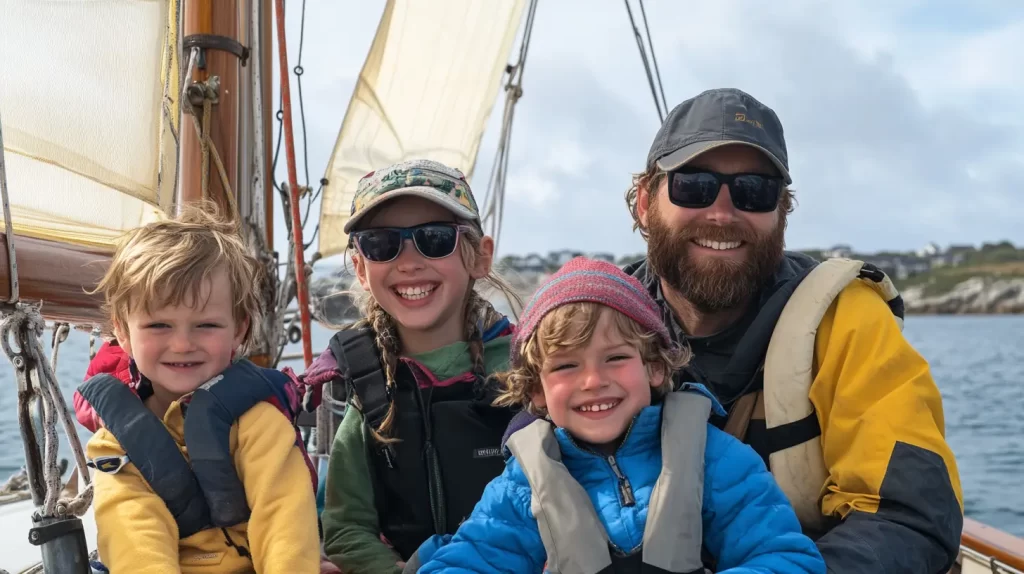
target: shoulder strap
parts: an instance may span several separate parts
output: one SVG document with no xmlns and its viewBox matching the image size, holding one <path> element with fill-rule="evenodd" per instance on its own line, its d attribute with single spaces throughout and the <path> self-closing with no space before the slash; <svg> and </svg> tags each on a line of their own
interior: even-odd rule
<svg viewBox="0 0 1024 574">
<path fill-rule="evenodd" d="M 750 421 L 754 416 L 756 402 L 762 391 L 756 391 L 747 393 L 742 395 L 734 401 L 730 408 L 726 422 L 722 430 L 741 441 L 745 441 Z"/>
<path fill-rule="evenodd" d="M 196 390 L 189 403 L 184 426 L 184 436 L 193 470 L 209 507 L 212 525 L 220 527 L 232 526 L 248 520 L 250 512 L 243 486 L 230 451 L 230 430 L 235 421 L 258 403 L 283 393 L 283 382 L 276 377 L 268 376 L 269 369 L 262 369 L 245 359 L 234 363 L 222 373 Z"/>
<path fill-rule="evenodd" d="M 776 324 L 766 355 L 763 393 L 766 428 L 779 437 L 777 448 L 769 456 L 771 469 L 778 483 L 793 505 L 802 524 L 813 529 L 824 528 L 824 518 L 820 510 L 820 500 L 828 475 L 823 459 L 817 415 L 808 397 L 813 378 L 813 364 L 816 334 L 821 320 L 836 298 L 851 282 L 860 279 L 872 286 L 886 301 L 902 328 L 903 303 L 891 280 L 880 270 L 861 261 L 837 258 L 822 262 L 798 285 Z"/>
<path fill-rule="evenodd" d="M 176 521 L 180 538 L 185 538 L 207 527 L 210 523 L 209 510 L 194 473 L 161 420 L 147 408 L 123 382 L 108 374 L 99 374 L 91 378 L 78 389 L 80 393 L 98 414 L 107 430 L 117 439 L 127 456 L 157 495 L 161 498 Z"/>
<path fill-rule="evenodd" d="M 664 399 L 661 430 L 662 470 L 651 494 L 643 540 L 643 565 L 656 567 L 665 572 L 702 572 L 701 548 L 703 543 L 702 526 L 702 509 L 704 478 L 704 457 L 708 419 L 712 408 L 712 400 L 702 393 L 683 390 L 670 393 Z"/>
<path fill-rule="evenodd" d="M 746 393 L 757 381 L 772 335 L 772 331 L 795 289 L 815 267 L 810 267 L 801 271 L 798 275 L 779 286 L 762 303 L 758 313 L 737 344 L 725 370 L 719 374 L 716 384 L 716 394 L 724 404 L 730 404 Z"/>
<path fill-rule="evenodd" d="M 372 428 L 377 428 L 386 416 L 390 401 L 385 377 L 371 328 L 367 328 L 341 330 L 332 337 L 329 346 L 337 361 L 339 370 L 343 373 L 350 386 L 349 393 L 355 393 L 359 401 L 359 407 L 363 414 L 365 422 Z"/>
<path fill-rule="evenodd" d="M 612 566 L 607 535 L 588 495 L 581 485 L 571 476 L 561 460 L 561 452 L 551 424 L 545 420 L 539 419 L 515 433 L 508 439 L 506 446 L 517 459 L 531 487 L 531 509 L 538 523 L 538 527 L 547 555 L 548 569 L 559 574 L 594 574 Z"/>
</svg>

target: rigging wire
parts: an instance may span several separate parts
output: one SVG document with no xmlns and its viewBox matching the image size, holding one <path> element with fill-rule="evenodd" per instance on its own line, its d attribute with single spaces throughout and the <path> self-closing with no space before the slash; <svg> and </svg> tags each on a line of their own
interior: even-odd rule
<svg viewBox="0 0 1024 574">
<path fill-rule="evenodd" d="M 287 309 L 298 297 L 298 273 L 308 274 L 308 269 L 317 259 L 316 255 L 304 261 L 301 270 L 297 264 L 297 252 L 294 226 L 298 225 L 304 236 L 308 222 L 314 211 L 314 203 L 321 195 L 326 179 L 321 179 L 315 193 L 312 188 L 309 167 L 308 140 L 302 85 L 304 44 L 306 13 L 306 0 L 301 2 L 299 41 L 296 63 L 289 72 L 296 75 L 296 91 L 293 96 L 297 96 L 301 128 L 303 172 L 306 179 L 303 183 L 281 181 L 276 177 L 278 162 L 281 156 L 285 133 L 285 115 L 283 94 L 279 94 L 278 108 L 275 114 L 277 122 L 277 134 L 271 168 L 272 184 L 279 194 L 283 210 L 288 242 L 288 260 L 284 265 L 284 278 L 280 285 L 277 304 L 279 309 Z M 311 247 L 318 236 L 319 226 L 319 222 L 300 248 L 303 253 Z M 294 221 L 291 216 L 293 203 L 301 202 L 306 205 L 299 205 L 300 218 Z M 278 344 L 278 359 L 282 356 L 288 340 L 284 337 Z M 282 2 L 280 8 L 283 14 L 287 15 L 287 2 Z M 281 69 L 281 73 L 289 73 L 286 63 Z M 297 193 L 293 196 L 291 186 L 295 184 Z M 298 154 L 297 146 L 293 146 L 294 154 Z M 290 100 L 296 104 L 294 97 Z"/>
<path fill-rule="evenodd" d="M 653 39 L 651 35 L 644 5 L 644 0 L 638 0 L 639 6 L 645 29 L 651 57 L 662 101 L 662 108 L 667 116 L 668 110 L 667 103 L 662 82 L 653 44 Z"/>
<path fill-rule="evenodd" d="M 510 153 L 510 147 L 515 105 L 522 96 L 522 82 L 527 57 L 530 45 L 538 0 L 531 0 L 528 8 L 520 50 L 517 62 L 507 67 L 508 80 L 505 87 L 506 97 L 502 123 L 502 129 L 486 193 L 486 199 L 481 220 L 483 228 L 490 228 L 489 233 L 497 246 L 499 240 L 504 209 L 504 202 Z"/>
<path fill-rule="evenodd" d="M 300 118 L 302 129 L 304 169 L 306 185 L 310 183 L 308 153 L 308 143 L 306 125 L 304 110 L 304 100 L 302 94 L 302 76 L 304 72 L 302 65 L 302 61 L 304 42 L 304 35 L 306 16 L 306 0 L 302 0 L 300 16 L 300 30 L 299 43 L 296 66 L 292 69 L 296 77 Z"/>
<path fill-rule="evenodd" d="M 293 132 L 291 118 L 289 79 L 286 71 L 288 66 L 286 33 L 285 28 L 284 0 L 276 0 L 277 13 L 276 17 L 279 41 L 278 50 L 281 72 L 281 94 L 285 112 L 284 123 L 289 187 L 289 191 L 292 199 L 291 206 L 292 231 L 294 259 L 294 270 L 302 329 L 302 347 L 304 363 L 307 369 L 313 360 L 310 339 L 310 315 L 306 277 L 306 269 L 302 237 L 301 220 L 298 202 L 300 198 L 297 179 Z"/>
<path fill-rule="evenodd" d="M 5 158 L 5 152 L 3 136 L 2 121 L 0 121 L 0 193 L 4 218 L 4 231 L 7 237 L 7 253 L 9 265 L 9 279 L 10 283 L 8 303 L 17 303 L 20 298 L 20 288 L 15 245 L 16 240 L 11 218 L 9 197 L 7 185 Z"/>
<path fill-rule="evenodd" d="M 663 122 L 667 113 L 667 106 L 664 102 L 664 92 L 661 81 L 660 74 L 657 70 L 656 59 L 648 25 L 643 5 L 643 1 L 639 0 L 641 11 L 643 15 L 644 25 L 647 32 L 647 41 L 650 47 L 650 55 L 654 62 L 655 74 L 652 74 L 651 62 L 648 58 L 648 52 L 644 45 L 644 39 L 637 26 L 629 0 L 624 0 L 631 27 L 634 35 L 655 104 L 660 122 Z M 661 95 L 661 100 L 659 100 L 658 93 L 660 89 Z M 657 80 L 654 79 L 657 74 Z"/>
<path fill-rule="evenodd" d="M 279 97 L 279 102 L 278 109 L 275 113 L 275 118 L 278 124 L 277 127 L 278 136 L 275 145 L 275 149 L 272 161 L 272 167 L 271 172 L 272 178 L 272 183 L 275 189 L 280 193 L 284 193 L 275 175 L 283 136 L 283 131 L 282 127 L 283 117 L 282 101 Z"/>
<path fill-rule="evenodd" d="M 303 57 L 306 14 L 306 0 L 303 0 L 300 9 L 300 34 L 296 65 L 291 69 L 296 77 L 296 82 L 302 139 L 302 154 L 305 178 L 305 186 L 311 190 L 310 181 L 307 126 L 304 110 L 304 101 L 302 85 L 302 77 L 305 71 L 301 61 Z M 275 175 L 283 139 L 283 123 L 284 119 L 283 102 L 279 95 L 279 104 L 275 116 L 277 123 L 277 137 L 272 162 L 271 173 Z M 318 187 L 315 193 L 306 194 L 305 214 L 302 224 L 304 229 L 313 208 L 313 204 L 322 191 L 325 180 L 321 179 Z M 274 175 L 271 182 L 281 196 L 287 210 L 288 192 Z"/>
</svg>

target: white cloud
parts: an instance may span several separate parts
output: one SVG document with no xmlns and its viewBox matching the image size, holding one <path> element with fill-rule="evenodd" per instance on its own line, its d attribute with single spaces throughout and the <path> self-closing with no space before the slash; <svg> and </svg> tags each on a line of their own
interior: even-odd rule
<svg viewBox="0 0 1024 574">
<path fill-rule="evenodd" d="M 593 161 L 591 154 L 583 147 L 579 139 L 571 139 L 565 138 L 556 140 L 550 147 L 544 166 L 548 169 L 557 173 L 574 177 L 584 176 L 586 170 L 592 165 Z"/>
<path fill-rule="evenodd" d="M 558 187 L 554 181 L 535 170 L 528 170 L 509 177 L 506 186 L 506 197 L 513 203 L 525 204 L 542 216 L 550 207 L 559 194 Z M 507 218 L 502 225 L 509 225 Z"/>
</svg>

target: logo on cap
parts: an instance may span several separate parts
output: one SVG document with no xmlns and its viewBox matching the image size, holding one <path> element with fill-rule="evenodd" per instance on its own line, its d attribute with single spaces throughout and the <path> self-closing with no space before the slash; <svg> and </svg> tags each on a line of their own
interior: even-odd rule
<svg viewBox="0 0 1024 574">
<path fill-rule="evenodd" d="M 760 121 L 755 119 L 747 118 L 745 113 L 741 112 L 737 112 L 735 115 L 735 121 L 743 122 L 760 129 L 763 129 L 763 125 Z"/>
</svg>

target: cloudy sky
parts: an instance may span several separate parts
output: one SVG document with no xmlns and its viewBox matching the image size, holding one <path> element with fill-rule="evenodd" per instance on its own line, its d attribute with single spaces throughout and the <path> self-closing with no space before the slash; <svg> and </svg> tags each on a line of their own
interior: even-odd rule
<svg viewBox="0 0 1024 574">
<path fill-rule="evenodd" d="M 791 217 L 786 244 L 795 249 L 847 243 L 860 250 L 916 249 L 933 240 L 941 245 L 1004 240 L 1024 245 L 1024 108 L 1024 3 L 1017 0 L 774 0 L 649 0 L 645 3 L 669 107 L 712 87 L 737 87 L 774 108 L 784 124 L 799 207 Z M 623 3 L 617 0 L 540 0 L 524 83 L 524 96 L 517 106 L 500 254 L 542 252 L 565 248 L 626 254 L 644 250 L 643 240 L 634 232 L 622 198 L 632 172 L 640 171 L 659 122 Z M 345 2 L 307 1 L 303 82 L 310 177 L 316 182 L 323 174 L 352 90 L 385 3 L 381 0 Z M 497 101 L 480 153 L 474 181 L 481 196 L 495 152 L 502 103 Z M 293 66 L 298 54 L 300 0 L 290 0 L 288 13 L 289 55 Z M 287 179 L 282 159 L 277 178 Z M 287 249 L 278 233 L 278 250 Z"/>
</svg>

